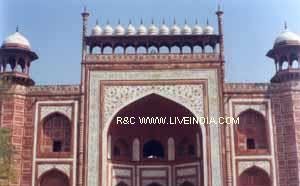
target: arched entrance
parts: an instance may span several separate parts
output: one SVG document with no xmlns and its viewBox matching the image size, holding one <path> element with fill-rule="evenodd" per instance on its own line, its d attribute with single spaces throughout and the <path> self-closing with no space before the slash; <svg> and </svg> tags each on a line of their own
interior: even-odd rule
<svg viewBox="0 0 300 186">
<path fill-rule="evenodd" d="M 271 186 L 271 182 L 268 174 L 263 170 L 257 167 L 252 167 L 243 172 L 239 177 L 239 186 Z"/>
<path fill-rule="evenodd" d="M 113 165 L 109 166 L 114 168 L 114 164 L 126 166 L 136 166 L 137 171 L 144 171 L 143 166 L 149 166 L 145 170 L 145 172 L 150 170 L 154 176 L 152 181 L 158 179 L 170 180 L 169 176 L 175 174 L 172 172 L 165 172 L 162 177 L 159 172 L 161 168 L 156 167 L 182 166 L 180 168 L 189 163 L 195 166 L 195 170 L 200 170 L 200 179 L 196 173 L 191 175 L 200 182 L 200 186 L 204 184 L 202 134 L 200 125 L 194 124 L 183 124 L 183 118 L 194 118 L 193 113 L 185 107 L 167 98 L 154 94 L 150 94 L 126 106 L 117 113 L 112 120 L 109 126 L 107 136 L 108 145 L 107 149 L 112 149 L 107 151 L 108 161 Z M 134 178 L 139 182 L 143 181 L 143 176 Z M 128 123 L 121 122 L 129 119 L 133 119 Z M 139 175 L 147 175 L 147 173 L 140 172 Z M 120 139 L 122 139 L 122 144 L 129 144 L 127 145 L 120 145 Z M 170 139 L 174 139 L 171 144 Z M 138 144 L 134 147 L 132 144 Z M 123 154 L 120 152 L 128 152 Z M 153 165 L 158 166 L 153 168 Z"/>
<path fill-rule="evenodd" d="M 67 186 L 71 185 L 69 183 L 68 175 L 67 177 L 65 174 L 58 170 L 54 169 L 54 170 L 49 171 L 45 173 L 41 176 L 40 183 L 40 185 L 38 186 Z"/>
</svg>

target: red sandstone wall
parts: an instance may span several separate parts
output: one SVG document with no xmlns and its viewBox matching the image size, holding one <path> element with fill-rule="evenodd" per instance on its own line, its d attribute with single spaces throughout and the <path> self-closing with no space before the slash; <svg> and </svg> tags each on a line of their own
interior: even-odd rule
<svg viewBox="0 0 300 186">
<path fill-rule="evenodd" d="M 272 98 L 272 108 L 273 118 L 275 122 L 274 126 L 276 130 L 277 152 L 277 161 L 279 176 L 279 186 L 299 186 L 300 182 L 299 178 L 300 170 L 300 107 L 300 92 L 286 92 L 278 91 L 278 93 L 275 93 Z"/>
<path fill-rule="evenodd" d="M 16 181 L 10 184 L 13 185 L 18 185 L 27 186 L 31 185 L 32 161 L 33 136 L 33 115 L 32 100 L 24 96 L 16 95 L 2 95 L 1 98 L 2 107 L 1 114 L 2 114 L 1 121 L 1 127 L 10 128 L 12 133 L 12 143 L 14 146 L 16 151 L 16 155 L 14 157 L 17 176 L 16 174 Z"/>
</svg>

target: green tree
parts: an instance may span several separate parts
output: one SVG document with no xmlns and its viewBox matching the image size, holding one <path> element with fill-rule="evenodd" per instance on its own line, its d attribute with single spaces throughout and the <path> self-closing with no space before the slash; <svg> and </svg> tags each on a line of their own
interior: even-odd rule
<svg viewBox="0 0 300 186">
<path fill-rule="evenodd" d="M 15 178 L 15 173 L 13 160 L 14 150 L 12 143 L 11 145 L 10 134 L 10 130 L 5 128 L 0 128 L 0 186 L 5 186 L 9 185 L 9 182 L 13 181 Z"/>
</svg>

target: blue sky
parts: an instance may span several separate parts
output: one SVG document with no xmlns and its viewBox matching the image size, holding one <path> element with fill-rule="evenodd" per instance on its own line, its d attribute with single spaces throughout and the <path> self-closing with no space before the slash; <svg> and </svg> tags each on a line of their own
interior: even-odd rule
<svg viewBox="0 0 300 186">
<path fill-rule="evenodd" d="M 94 25 L 97 17 L 102 25 L 109 19 L 112 25 L 116 25 L 119 18 L 123 24 L 127 25 L 130 18 L 137 26 L 141 17 L 148 25 L 154 17 L 155 23 L 160 24 L 163 17 L 171 25 L 174 16 L 179 24 L 183 24 L 186 18 L 191 25 L 197 17 L 203 26 L 208 17 L 211 23 L 216 29 L 217 22 L 215 14 L 218 0 L 105 0 L 53 0 L 49 1 L 33 0 L 2 0 L 0 3 L 0 38 L 2 40 L 10 34 L 14 32 L 17 24 L 20 28 L 20 32 L 30 40 L 32 47 L 39 55 L 39 59 L 32 64 L 31 71 L 31 75 L 37 84 L 76 84 L 80 82 L 81 31 L 81 14 L 84 4 L 86 4 L 91 14 L 89 21 L 90 30 Z M 226 82 L 268 82 L 274 73 L 274 66 L 272 61 L 265 56 L 266 52 L 271 48 L 276 37 L 283 29 L 283 23 L 287 20 L 289 30 L 300 33 L 300 0 L 260 0 L 244 1 L 238 0 L 224 0 L 221 2 L 224 13 L 225 51 L 226 59 Z"/>
</svg>

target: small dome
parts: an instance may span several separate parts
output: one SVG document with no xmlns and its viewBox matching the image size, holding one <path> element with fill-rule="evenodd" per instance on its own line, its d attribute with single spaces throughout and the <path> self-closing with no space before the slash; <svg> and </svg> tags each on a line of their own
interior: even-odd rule
<svg viewBox="0 0 300 186">
<path fill-rule="evenodd" d="M 141 23 L 137 31 L 137 34 L 140 35 L 146 35 L 147 33 L 147 28 L 143 25 L 143 21 L 141 19 Z"/>
<path fill-rule="evenodd" d="M 199 35 L 203 34 L 203 30 L 201 26 L 198 24 L 198 20 L 196 20 L 196 23 L 194 27 L 192 32 L 194 33 L 192 34 Z"/>
<path fill-rule="evenodd" d="M 106 26 L 104 28 L 103 34 L 106 35 L 112 35 L 114 32 L 113 28 L 110 26 L 109 22 L 107 22 Z"/>
<path fill-rule="evenodd" d="M 158 28 L 155 26 L 153 20 L 152 23 L 149 27 L 148 30 L 148 34 L 151 35 L 157 35 L 158 33 Z"/>
<path fill-rule="evenodd" d="M 3 42 L 2 46 L 3 48 L 8 47 L 18 47 L 25 48 L 30 50 L 31 48 L 31 46 L 29 42 L 22 34 L 18 32 L 18 28 L 17 31 L 13 34 L 7 37 Z"/>
<path fill-rule="evenodd" d="M 160 28 L 159 33 L 162 35 L 167 35 L 171 32 L 170 31 L 167 25 L 166 25 L 164 20 L 163 19 L 163 23 Z"/>
<path fill-rule="evenodd" d="M 185 21 L 185 24 L 183 28 L 182 29 L 182 34 L 187 35 L 193 34 L 192 33 L 192 29 L 191 28 L 187 23 L 187 21 Z"/>
<path fill-rule="evenodd" d="M 126 34 L 128 35 L 132 35 L 136 34 L 136 29 L 135 28 L 131 23 L 131 21 L 130 21 L 128 26 L 127 29 Z"/>
<path fill-rule="evenodd" d="M 179 26 L 177 26 L 176 21 L 174 18 L 174 23 L 172 27 L 171 28 L 171 34 L 173 35 L 177 35 L 181 34 L 181 30 Z"/>
<path fill-rule="evenodd" d="M 293 44 L 300 45 L 300 36 L 293 32 L 289 31 L 287 29 L 281 33 L 276 39 L 274 45 L 287 44 Z"/>
<path fill-rule="evenodd" d="M 208 20 L 207 21 L 207 26 L 204 28 L 203 33 L 207 35 L 210 35 L 214 33 L 214 30 L 212 26 L 210 26 Z"/>
<path fill-rule="evenodd" d="M 92 36 L 98 36 L 102 34 L 102 29 L 99 25 L 97 20 L 95 27 L 92 29 L 92 34 L 91 32 Z"/>
<path fill-rule="evenodd" d="M 120 24 L 120 20 L 118 24 L 115 29 L 114 31 L 116 32 L 114 32 L 116 36 L 117 35 L 124 35 L 125 34 L 125 30 L 124 27 Z"/>
</svg>

